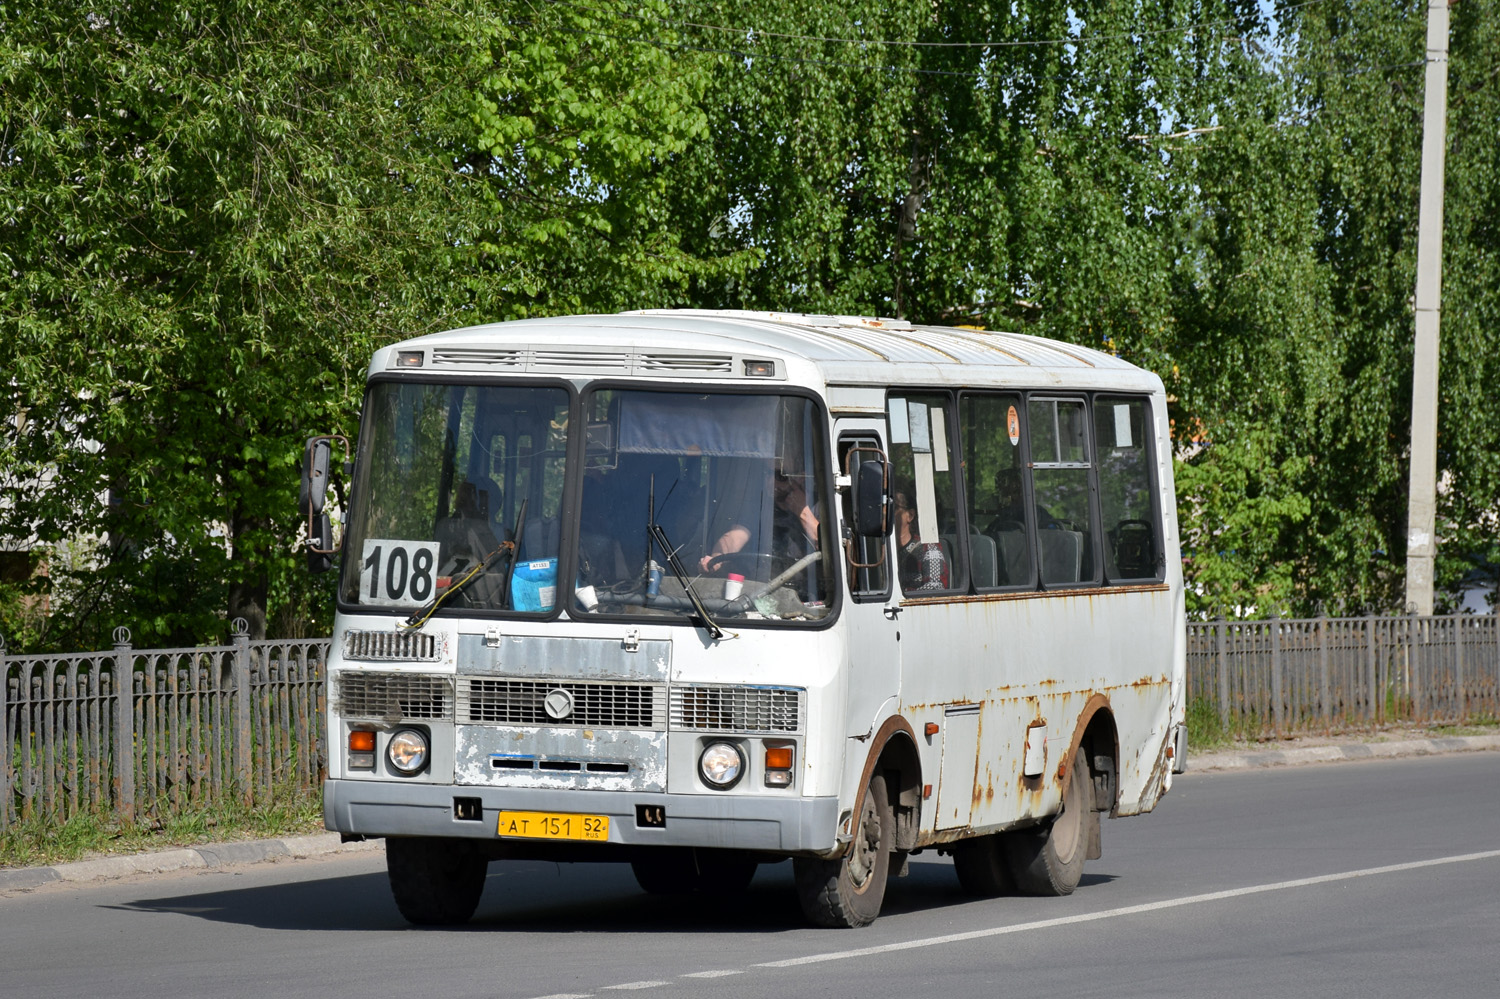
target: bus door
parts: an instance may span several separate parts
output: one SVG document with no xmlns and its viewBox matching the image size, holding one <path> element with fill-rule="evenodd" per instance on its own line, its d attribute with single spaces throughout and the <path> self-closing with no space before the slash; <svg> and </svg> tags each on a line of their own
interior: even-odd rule
<svg viewBox="0 0 1500 999">
<path fill-rule="evenodd" d="M 852 536 L 852 531 L 844 541 L 844 560 L 850 598 L 843 607 L 849 666 L 847 705 L 847 736 L 866 740 L 881 717 L 889 713 L 900 693 L 901 664 L 900 659 L 898 593 L 894 591 L 889 539 Z M 886 452 L 879 424 L 871 420 L 839 421 L 837 458 L 840 474 L 851 474 L 860 462 L 884 457 Z M 853 524 L 849 493 L 846 489 L 841 496 L 841 515 L 845 525 Z"/>
<path fill-rule="evenodd" d="M 985 649 L 981 630 L 970 616 L 981 612 L 968 602 L 950 599 L 967 593 L 971 546 L 959 507 L 960 466 L 954 441 L 953 397 L 945 391 L 892 391 L 887 400 L 893 499 L 892 570 L 902 655 L 902 709 L 914 731 L 922 734 L 919 744 L 924 774 L 936 776 L 937 796 L 930 809 L 924 807 L 923 828 L 960 828 L 969 825 L 980 783 L 991 778 L 987 768 L 981 773 L 978 746 L 991 685 L 984 666 L 990 650 Z"/>
</svg>

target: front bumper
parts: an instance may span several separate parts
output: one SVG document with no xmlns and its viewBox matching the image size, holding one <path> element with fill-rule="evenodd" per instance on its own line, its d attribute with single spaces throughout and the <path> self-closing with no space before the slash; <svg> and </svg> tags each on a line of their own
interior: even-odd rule
<svg viewBox="0 0 1500 999">
<path fill-rule="evenodd" d="M 386 781 L 329 779 L 324 783 L 324 822 L 329 830 L 353 835 L 457 837 L 499 841 L 497 819 L 500 809 L 602 815 L 610 818 L 609 843 L 624 846 L 669 846 L 793 853 L 827 853 L 835 848 L 839 804 L 834 797 L 794 798 L 608 791 L 577 789 L 509 788 L 439 785 Z M 665 825 L 658 827 L 637 826 L 637 809 L 641 804 L 665 809 Z M 479 799 L 482 810 L 478 819 L 456 818 L 455 798 Z"/>
</svg>

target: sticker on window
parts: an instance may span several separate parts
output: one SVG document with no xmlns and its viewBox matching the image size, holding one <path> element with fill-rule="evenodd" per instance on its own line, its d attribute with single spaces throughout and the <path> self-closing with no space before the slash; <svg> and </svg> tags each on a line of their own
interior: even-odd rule
<svg viewBox="0 0 1500 999">
<path fill-rule="evenodd" d="M 423 542 L 379 539 L 367 539 L 364 543 L 361 560 L 359 600 L 361 604 L 377 606 L 405 606 L 424 604 L 434 596 L 440 544 L 436 542 Z"/>
</svg>

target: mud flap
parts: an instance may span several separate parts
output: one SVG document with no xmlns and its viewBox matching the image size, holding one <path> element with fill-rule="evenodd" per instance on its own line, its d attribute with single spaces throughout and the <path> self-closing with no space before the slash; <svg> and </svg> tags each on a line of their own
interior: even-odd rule
<svg viewBox="0 0 1500 999">
<path fill-rule="evenodd" d="M 1100 814 L 1097 810 L 1089 810 L 1087 824 L 1088 844 L 1086 858 L 1090 860 L 1099 859 L 1102 855 L 1102 840 Z"/>
</svg>

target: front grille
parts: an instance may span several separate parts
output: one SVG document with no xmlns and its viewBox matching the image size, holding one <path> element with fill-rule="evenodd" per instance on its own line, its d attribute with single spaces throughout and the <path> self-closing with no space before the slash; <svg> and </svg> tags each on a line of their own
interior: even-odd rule
<svg viewBox="0 0 1500 999">
<path fill-rule="evenodd" d="M 639 369 L 646 373 L 700 372 L 716 374 L 733 374 L 733 359 L 730 355 L 694 354 L 648 354 L 640 355 Z"/>
<path fill-rule="evenodd" d="M 445 720 L 451 717 L 451 679 L 439 676 L 360 672 L 344 672 L 336 675 L 336 712 L 345 718 L 396 721 L 422 719 Z"/>
<path fill-rule="evenodd" d="M 416 632 L 374 631 L 350 631 L 344 634 L 344 655 L 346 659 L 366 661 L 436 661 L 440 658 L 435 634 Z"/>
<path fill-rule="evenodd" d="M 462 678 L 458 693 L 457 718 L 462 723 L 645 730 L 663 730 L 665 726 L 665 690 L 660 685 L 592 682 Z M 555 717 L 547 712 L 546 701 L 549 694 L 561 690 L 571 699 L 570 709 L 564 717 Z"/>
<path fill-rule="evenodd" d="M 795 688 L 780 688 L 737 686 L 688 686 L 672 688 L 671 697 L 671 724 L 674 729 L 691 729 L 754 733 L 795 733 L 801 730 L 801 709 L 802 691 Z"/>
<path fill-rule="evenodd" d="M 591 371 L 628 371 L 631 365 L 632 357 L 628 352 L 608 351 L 597 352 L 582 350 L 539 350 L 534 351 L 532 359 L 533 365 L 538 368 Z"/>
<path fill-rule="evenodd" d="M 612 372 L 634 374 L 698 373 L 708 375 L 733 375 L 733 359 L 731 355 L 680 353 L 652 353 L 629 350 L 593 350 L 578 348 L 565 348 L 448 346 L 431 348 L 428 364 L 433 367 L 464 368 L 504 368 L 516 370 L 556 372 Z"/>
<path fill-rule="evenodd" d="M 472 367 L 479 366 L 522 367 L 525 362 L 525 353 L 520 349 L 446 347 L 448 348 L 432 348 L 430 362 L 433 367 Z"/>
</svg>

